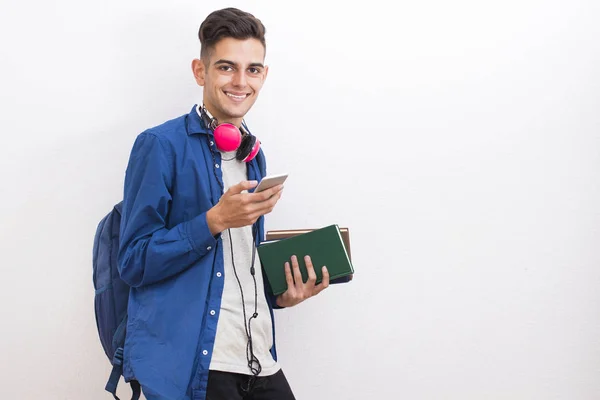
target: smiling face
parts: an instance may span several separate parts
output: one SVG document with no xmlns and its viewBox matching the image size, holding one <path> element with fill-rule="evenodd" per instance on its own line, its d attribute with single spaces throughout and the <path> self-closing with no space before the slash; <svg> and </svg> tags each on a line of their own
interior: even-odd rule
<svg viewBox="0 0 600 400">
<path fill-rule="evenodd" d="M 195 78 L 198 84 L 204 88 L 203 95 L 203 101 L 206 108 L 220 123 L 229 122 L 239 127 L 243 118 L 255 102 L 267 75 L 268 67 L 264 66 L 265 48 L 259 40 L 251 38 L 241 40 L 228 37 L 219 40 L 209 52 L 200 59 L 193 60 L 192 67 Z"/>
</svg>

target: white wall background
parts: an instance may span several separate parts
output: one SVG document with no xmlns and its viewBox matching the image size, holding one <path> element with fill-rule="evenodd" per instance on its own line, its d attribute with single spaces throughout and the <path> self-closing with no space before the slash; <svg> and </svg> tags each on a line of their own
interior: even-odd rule
<svg viewBox="0 0 600 400">
<path fill-rule="evenodd" d="M 110 369 L 97 337 L 94 319 L 91 253 L 96 224 L 120 198 L 126 161 L 135 136 L 144 129 L 186 112 L 202 96 L 191 75 L 190 62 L 199 53 L 196 32 L 201 21 L 211 10 L 234 4 L 254 13 L 267 24 L 269 77 L 257 104 L 246 120 L 262 140 L 273 173 L 290 171 L 283 199 L 268 220 L 268 228 L 314 227 L 334 223 L 350 227 L 356 275 L 351 285 L 337 286 L 297 308 L 277 312 L 280 360 L 299 399 L 591 400 L 600 398 L 600 3 L 595 0 L 508 1 L 330 2 L 80 0 L 34 1 L 3 2 L 0 17 L 0 105 L 2 188 L 0 199 L 1 331 L 0 399 L 109 399 L 103 388 Z"/>
</svg>

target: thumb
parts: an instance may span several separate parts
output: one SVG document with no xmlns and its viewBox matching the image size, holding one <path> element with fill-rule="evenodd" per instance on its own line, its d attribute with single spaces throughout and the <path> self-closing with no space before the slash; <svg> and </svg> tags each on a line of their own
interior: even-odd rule
<svg viewBox="0 0 600 400">
<path fill-rule="evenodd" d="M 250 181 L 242 181 L 237 184 L 230 187 L 228 191 L 231 194 L 238 194 L 245 190 L 248 190 L 255 187 L 256 186 L 258 182 L 254 180 Z"/>
</svg>

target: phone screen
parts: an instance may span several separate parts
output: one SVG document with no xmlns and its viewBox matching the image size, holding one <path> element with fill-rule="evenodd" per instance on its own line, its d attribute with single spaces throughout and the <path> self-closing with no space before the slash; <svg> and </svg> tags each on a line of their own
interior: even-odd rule
<svg viewBox="0 0 600 400">
<path fill-rule="evenodd" d="M 287 178 L 288 174 L 282 174 L 278 175 L 275 175 L 264 177 L 260 182 L 255 189 L 255 193 L 261 192 L 262 191 L 273 187 L 283 183 Z"/>
</svg>

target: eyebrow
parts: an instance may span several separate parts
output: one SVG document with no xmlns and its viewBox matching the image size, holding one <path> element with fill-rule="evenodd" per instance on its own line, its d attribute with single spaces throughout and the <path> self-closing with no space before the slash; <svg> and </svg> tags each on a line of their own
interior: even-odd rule
<svg viewBox="0 0 600 400">
<path fill-rule="evenodd" d="M 227 64 L 232 66 L 236 66 L 237 64 L 234 62 L 229 60 L 223 59 L 219 59 L 213 64 L 217 65 L 222 64 Z M 264 65 L 261 63 L 252 63 L 248 65 L 250 66 L 248 67 L 257 67 L 264 68 Z"/>
</svg>

